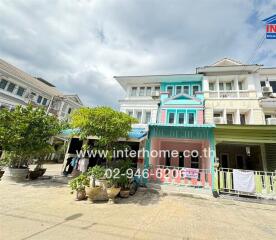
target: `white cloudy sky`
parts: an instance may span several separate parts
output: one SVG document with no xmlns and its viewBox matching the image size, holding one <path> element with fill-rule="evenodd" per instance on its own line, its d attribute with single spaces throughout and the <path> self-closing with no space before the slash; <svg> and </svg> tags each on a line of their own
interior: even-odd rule
<svg viewBox="0 0 276 240">
<path fill-rule="evenodd" d="M 276 13 L 276 1 L 268 0 L 243 1 L 239 0 L 200 0 L 196 1 L 182 0 L 86 0 L 0 0 L 0 57 L 33 75 L 40 76 L 56 85 L 59 89 L 68 93 L 77 93 L 85 104 L 92 106 L 101 105 L 107 105 L 118 107 L 118 99 L 123 97 L 123 91 L 113 78 L 114 75 L 130 75 L 184 73 L 193 73 L 196 67 L 210 64 L 221 58 L 226 57 L 234 58 L 246 63 L 250 58 L 264 33 L 264 26 L 261 20 Z M 276 66 L 276 40 L 266 40 L 254 56 L 253 62 L 270 66 Z"/>
</svg>

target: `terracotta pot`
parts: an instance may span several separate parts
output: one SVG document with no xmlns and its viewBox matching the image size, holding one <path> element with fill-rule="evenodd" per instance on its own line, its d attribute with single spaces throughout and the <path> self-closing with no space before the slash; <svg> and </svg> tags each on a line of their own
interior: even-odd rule
<svg viewBox="0 0 276 240">
<path fill-rule="evenodd" d="M 5 173 L 2 180 L 13 181 L 17 182 L 21 182 L 26 180 L 29 173 L 29 168 L 12 168 L 8 167 L 6 168 L 5 169 Z"/>
<path fill-rule="evenodd" d="M 1 169 L 0 174 L 0 180 L 3 175 L 5 171 L 2 171 Z"/>
<path fill-rule="evenodd" d="M 122 188 L 118 188 L 112 187 L 111 188 L 107 188 L 107 194 L 109 199 L 109 203 L 115 203 L 115 198 L 119 193 L 121 189 Z"/>
<path fill-rule="evenodd" d="M 87 187 L 86 189 L 86 193 L 88 197 L 91 202 L 94 202 L 95 200 L 102 190 L 102 188 L 100 187 Z"/>
<path fill-rule="evenodd" d="M 128 198 L 129 196 L 130 190 L 121 190 L 120 193 L 120 197 L 124 198 Z"/>
<path fill-rule="evenodd" d="M 30 180 L 34 180 L 38 178 L 40 175 L 40 171 L 38 170 L 33 170 L 35 171 L 30 171 L 28 177 Z"/>
<path fill-rule="evenodd" d="M 43 176 L 45 174 L 46 170 L 46 168 L 41 168 L 37 171 L 39 171 L 39 176 Z"/>
<path fill-rule="evenodd" d="M 85 189 L 79 189 L 81 190 L 77 190 L 76 195 L 76 200 L 79 201 L 87 199 L 86 198 L 86 193 Z"/>
</svg>

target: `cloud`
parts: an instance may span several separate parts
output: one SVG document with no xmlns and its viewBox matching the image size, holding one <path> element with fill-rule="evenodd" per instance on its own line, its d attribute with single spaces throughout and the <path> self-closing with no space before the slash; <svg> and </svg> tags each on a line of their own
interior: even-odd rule
<svg viewBox="0 0 276 240">
<path fill-rule="evenodd" d="M 224 0 L 196 1 L 172 1 L 142 0 L 130 1 L 126 0 L 106 1 L 95 0 L 63 1 L 46 0 L 12 1 L 0 1 L 0 12 L 1 16 L 0 29 L 0 53 L 2 58 L 34 75 L 42 77 L 52 82 L 62 91 L 78 94 L 86 105 L 110 105 L 118 108 L 118 99 L 124 97 L 124 92 L 112 77 L 116 75 L 132 75 L 194 72 L 196 67 L 210 64 L 223 57 L 232 57 L 244 62 L 248 61 L 256 49 L 257 44 L 265 33 L 261 20 L 275 13 L 276 5 L 273 1 L 228 1 Z M 275 41 L 265 41 L 261 48 L 256 52 L 253 61 L 271 66 L 276 65 Z"/>
</svg>

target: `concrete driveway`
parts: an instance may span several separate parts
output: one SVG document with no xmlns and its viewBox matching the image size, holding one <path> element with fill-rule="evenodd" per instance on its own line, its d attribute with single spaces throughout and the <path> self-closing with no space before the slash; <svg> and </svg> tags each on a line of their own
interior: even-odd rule
<svg viewBox="0 0 276 240">
<path fill-rule="evenodd" d="M 121 199 L 118 204 L 112 205 L 104 203 L 92 204 L 87 201 L 79 202 L 74 201 L 74 197 L 66 185 L 52 182 L 51 180 L 40 180 L 19 184 L 10 184 L 0 181 L 0 239 L 10 240 L 27 239 L 36 239 L 40 240 L 47 239 L 121 239 L 237 239 L 276 239 L 276 205 L 270 205 L 239 202 L 230 200 L 220 199 L 205 200 L 179 196 L 161 196 L 157 194 L 146 192 L 137 192 L 135 196 L 125 199 Z"/>
</svg>

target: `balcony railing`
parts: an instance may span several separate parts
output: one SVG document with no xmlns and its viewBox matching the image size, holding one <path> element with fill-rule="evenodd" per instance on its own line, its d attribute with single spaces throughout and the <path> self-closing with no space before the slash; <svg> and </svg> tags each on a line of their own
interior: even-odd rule
<svg viewBox="0 0 276 240">
<path fill-rule="evenodd" d="M 249 98 L 249 91 L 245 90 L 235 91 L 236 90 L 232 90 L 230 91 L 210 91 L 209 94 L 209 98 Z"/>
</svg>

